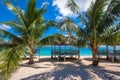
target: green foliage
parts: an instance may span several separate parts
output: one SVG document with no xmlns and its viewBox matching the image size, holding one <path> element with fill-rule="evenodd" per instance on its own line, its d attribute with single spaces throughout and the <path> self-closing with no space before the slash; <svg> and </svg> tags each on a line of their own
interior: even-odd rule
<svg viewBox="0 0 120 80">
<path fill-rule="evenodd" d="M 75 32 L 78 28 L 78 26 L 69 18 L 63 18 L 59 23 L 59 25 L 61 29 L 61 31 L 66 32 L 67 32 L 70 37 L 74 31 Z"/>
<path fill-rule="evenodd" d="M 82 47 L 86 45 L 86 41 L 88 37 L 87 37 L 88 36 L 87 33 L 84 31 L 84 29 L 80 28 L 80 26 L 77 25 L 77 24 L 75 24 L 75 22 L 71 19 L 70 18 L 64 18 L 59 22 L 59 25 L 61 29 L 63 32 L 67 32 L 68 34 L 69 41 L 71 43 L 71 45 L 73 45 L 79 47 L 79 48 Z M 86 37 L 83 37 L 83 35 L 86 36 Z M 74 35 L 74 34 L 77 34 L 77 35 Z M 77 37 L 78 35 L 79 37 Z M 85 33 L 86 33 L 86 34 Z"/>
<path fill-rule="evenodd" d="M 15 32 L 19 33 L 19 36 L 13 34 L 8 31 L 1 29 L 0 30 L 0 34 L 1 38 L 6 38 L 6 36 L 9 40 L 9 42 L 2 44 L 0 44 L 0 48 L 1 46 L 3 49 L 0 55 L 1 59 L 0 64 L 0 79 L 4 78 L 3 79 L 3 80 L 8 78 L 9 77 L 11 72 L 16 69 L 23 57 L 26 51 L 26 47 L 30 49 L 27 49 L 30 51 L 30 55 L 35 53 L 33 51 L 36 45 L 39 46 L 47 45 L 50 43 L 47 43 L 52 36 L 56 37 L 56 39 L 61 39 L 61 35 L 58 36 L 54 35 L 53 35 L 49 37 L 42 38 L 45 31 L 51 26 L 55 26 L 56 24 L 56 22 L 54 21 L 44 20 L 43 14 L 48 10 L 44 9 L 46 8 L 47 4 L 44 5 L 39 9 L 36 8 L 36 0 L 29 0 L 26 11 L 23 10 L 19 7 L 13 5 L 10 0 L 5 0 L 5 4 L 7 8 L 15 14 L 17 18 L 18 19 L 14 21 L 14 20 L 0 23 L 3 24 L 10 26 Z M 52 40 L 54 41 L 53 38 Z"/>
<path fill-rule="evenodd" d="M 75 24 L 73 20 L 69 18 L 64 18 L 59 22 L 59 26 L 61 30 L 61 31 L 66 32 L 67 32 L 68 36 L 65 38 L 69 38 L 68 39 L 70 43 L 70 45 L 72 45 L 76 46 L 80 48 L 80 47 L 85 46 L 85 40 L 83 43 L 83 39 L 78 38 L 76 35 L 72 35 L 76 33 L 77 33 L 80 28 L 79 27 L 77 24 Z M 64 41 L 64 43 L 65 43 L 65 42 Z"/>
<path fill-rule="evenodd" d="M 15 46 L 10 48 L 10 47 L 6 49 L 8 50 L 4 49 L 3 49 L 2 53 L 0 55 L 0 60 L 1 58 L 0 63 L 1 61 L 0 66 L 0 79 L 6 80 L 10 75 L 11 72 L 16 69 L 18 65 L 22 59 L 22 58 L 25 54 L 25 50 L 23 49 L 22 45 L 17 45 Z"/>
<path fill-rule="evenodd" d="M 48 36 L 42 39 L 41 40 L 38 44 L 41 45 L 58 45 L 65 42 L 66 40 L 66 38 L 61 34 L 53 34 L 55 35 Z"/>
<path fill-rule="evenodd" d="M 79 12 L 78 13 L 80 14 L 78 14 L 80 19 L 79 19 L 82 24 L 84 24 L 85 28 L 83 30 L 80 26 L 79 28 L 81 29 L 78 29 L 77 36 L 82 39 L 87 41 L 86 42 L 88 45 L 89 43 L 91 47 L 94 47 L 99 45 L 100 44 L 104 43 L 103 40 L 105 37 L 105 36 L 113 34 L 118 31 L 119 31 L 120 27 L 120 26 L 119 26 L 114 22 L 117 22 L 119 20 L 120 16 L 120 8 L 117 6 L 120 6 L 120 1 L 116 0 L 96 0 L 91 2 L 91 5 L 85 13 L 83 14 Z M 74 10 L 79 11 L 78 8 L 77 4 L 72 0 L 68 0 L 68 4 L 66 5 L 70 5 L 67 7 L 75 7 L 70 9 L 74 12 Z"/>
</svg>

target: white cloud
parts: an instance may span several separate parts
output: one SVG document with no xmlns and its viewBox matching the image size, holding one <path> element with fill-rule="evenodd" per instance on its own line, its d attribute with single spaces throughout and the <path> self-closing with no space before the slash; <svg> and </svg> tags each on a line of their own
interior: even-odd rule
<svg viewBox="0 0 120 80">
<path fill-rule="evenodd" d="M 81 0 L 80 5 L 81 3 L 80 8 L 82 11 L 86 11 L 90 6 L 92 0 L 85 0 L 83 1 Z"/>
<path fill-rule="evenodd" d="M 8 30 L 12 28 L 11 27 L 4 24 L 2 24 L 1 26 L 0 24 L 0 29 Z"/>
<path fill-rule="evenodd" d="M 75 0 L 75 1 L 80 8 L 80 11 L 85 11 L 89 8 L 92 1 L 96 1 L 94 0 Z"/>
<path fill-rule="evenodd" d="M 62 16 L 66 17 L 64 16 L 76 17 L 74 15 L 76 14 L 74 14 L 66 7 L 65 7 L 68 0 L 54 0 L 53 2 L 53 6 L 56 6 L 56 9 L 60 12 L 58 13 L 62 14 Z M 80 8 L 80 11 L 86 11 L 89 7 L 92 0 L 75 0 L 75 1 Z"/>
<path fill-rule="evenodd" d="M 60 13 L 64 16 L 66 16 L 72 14 L 72 12 L 66 7 L 65 6 L 67 2 L 67 0 L 54 0 L 53 2 L 53 6 L 56 6 L 56 9 L 59 10 Z"/>
<path fill-rule="evenodd" d="M 62 17 L 64 16 L 56 16 L 56 21 L 58 21 L 64 18 Z"/>
<path fill-rule="evenodd" d="M 42 6 L 47 4 L 48 6 L 49 4 L 49 2 L 45 2 L 41 4 L 43 5 Z"/>
</svg>

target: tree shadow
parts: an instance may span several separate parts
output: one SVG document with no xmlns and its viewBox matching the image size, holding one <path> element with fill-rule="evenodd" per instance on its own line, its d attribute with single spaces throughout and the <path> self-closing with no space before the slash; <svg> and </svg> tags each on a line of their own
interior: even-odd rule
<svg viewBox="0 0 120 80">
<path fill-rule="evenodd" d="M 105 58 L 100 58 L 100 63 L 107 63 L 105 62 L 110 63 L 112 62 L 110 61 L 109 61 Z M 83 58 L 84 60 L 89 61 L 93 61 L 93 59 L 91 58 Z"/>
<path fill-rule="evenodd" d="M 34 64 L 35 65 L 24 64 L 19 65 L 22 67 L 28 67 L 36 69 L 43 68 L 51 68 L 47 66 L 42 67 L 44 66 L 38 66 Z"/>
<path fill-rule="evenodd" d="M 91 72 L 95 73 L 97 75 L 103 79 L 104 80 L 120 80 L 120 76 L 119 78 L 120 74 L 120 71 L 113 71 L 107 70 L 104 68 L 91 68 Z"/>
<path fill-rule="evenodd" d="M 75 62 L 73 63 L 78 64 L 81 66 L 85 66 L 83 67 L 86 68 L 90 70 L 90 72 L 92 72 L 98 76 L 103 80 L 120 80 L 120 71 L 114 71 L 105 69 L 105 67 L 97 66 L 97 67 L 91 64 L 91 65 L 86 66 L 79 64 L 81 63 Z M 109 65 L 109 67 L 113 66 L 116 67 L 114 66 L 119 67 L 120 67 L 120 66 L 113 65 Z"/>
<path fill-rule="evenodd" d="M 35 64 L 28 64 L 28 62 L 26 62 L 22 64 L 19 65 L 22 67 L 28 67 L 37 69 L 42 68 L 50 68 L 51 65 L 52 63 L 53 65 L 57 65 L 55 63 L 57 62 L 64 62 L 64 59 L 61 58 L 60 61 L 57 60 L 57 58 L 52 59 L 48 57 L 49 58 L 41 58 L 37 60 L 39 61 L 35 61 Z M 78 59 L 74 58 L 66 58 L 67 63 L 68 62 L 75 61 Z M 39 66 L 36 64 L 44 63 L 45 62 L 50 62 L 51 64 L 45 64 L 43 65 L 45 66 Z"/>
<path fill-rule="evenodd" d="M 83 80 L 89 79 L 90 78 L 90 74 L 89 76 L 87 69 L 80 68 L 80 66 L 78 69 L 78 66 L 74 66 L 70 64 L 57 64 L 57 67 L 59 68 L 56 68 L 51 72 L 44 73 L 32 75 L 32 76 L 22 79 L 20 80 L 50 80 L 52 77 L 52 80 L 65 80 L 63 79 L 70 80 L 77 80 L 74 78 L 78 77 Z"/>
<path fill-rule="evenodd" d="M 89 61 L 93 61 L 93 59 L 91 58 L 83 58 L 84 60 Z"/>
<path fill-rule="evenodd" d="M 50 59 L 52 58 L 46 58 L 40 59 L 35 63 L 39 62 L 37 63 L 41 62 L 64 62 L 64 58 L 63 57 L 59 59 L 61 60 L 57 61 L 59 60 L 56 58 Z M 67 61 L 71 61 L 69 62 L 77 60 L 77 58 L 71 58 L 67 57 L 65 61 L 66 62 Z"/>
<path fill-rule="evenodd" d="M 111 66 L 118 67 L 120 68 L 120 63 L 114 63 L 119 65 L 114 65 L 108 64 L 105 66 L 110 66 L 113 67 Z"/>
<path fill-rule="evenodd" d="M 39 66 L 39 63 L 45 62 L 49 62 L 53 63 L 54 61 L 49 58 L 41 58 L 43 59 L 38 59 L 37 62 L 36 60 L 34 64 L 28 64 L 28 61 L 25 62 L 19 65 L 22 67 L 27 67 L 36 69 L 45 68 L 50 68 L 50 65 L 49 64 L 45 64 L 45 66 Z"/>
<path fill-rule="evenodd" d="M 96 80 L 96 76 L 99 77 L 104 80 L 120 80 L 120 71 L 113 71 L 107 70 L 103 67 L 99 66 L 98 67 L 91 65 L 84 65 L 82 61 L 80 60 L 76 60 L 76 59 L 72 61 L 68 59 L 67 62 L 71 61 L 73 63 L 71 64 L 62 64 L 65 62 L 60 62 L 56 64 L 55 60 L 53 59 L 47 58 L 43 58 L 45 59 L 41 59 L 37 62 L 47 62 L 45 61 L 51 62 L 56 66 L 51 72 L 47 72 L 33 75 L 30 76 L 22 79 L 20 80 L 66 80 L 64 79 L 69 80 L 79 80 L 77 79 L 84 80 Z"/>
</svg>

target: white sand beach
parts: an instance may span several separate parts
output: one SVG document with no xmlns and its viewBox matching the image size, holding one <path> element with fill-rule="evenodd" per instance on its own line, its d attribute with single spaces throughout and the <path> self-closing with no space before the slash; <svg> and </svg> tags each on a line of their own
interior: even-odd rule
<svg viewBox="0 0 120 80">
<path fill-rule="evenodd" d="M 74 59 L 66 59 L 65 63 L 64 61 L 62 61 L 58 62 L 57 59 L 52 59 L 49 57 L 42 57 L 39 59 L 35 59 L 36 61 L 37 62 L 33 65 L 29 65 L 25 62 L 27 62 L 27 60 L 24 60 L 20 66 L 16 71 L 12 73 L 11 78 L 10 76 L 9 80 L 120 80 L 120 63 L 113 63 L 109 61 L 103 60 L 102 59 L 98 67 L 91 65 L 92 61 L 91 62 L 91 57 L 89 56 L 83 56 L 85 57 L 80 57 L 80 60 Z"/>
</svg>

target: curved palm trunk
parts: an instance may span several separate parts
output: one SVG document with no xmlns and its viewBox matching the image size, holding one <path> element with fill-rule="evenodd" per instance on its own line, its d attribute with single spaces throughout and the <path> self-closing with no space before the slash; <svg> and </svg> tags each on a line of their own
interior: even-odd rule
<svg viewBox="0 0 120 80">
<path fill-rule="evenodd" d="M 97 31 L 95 27 L 94 27 L 93 31 L 94 37 L 93 35 L 92 48 L 92 52 L 93 62 L 97 60 L 97 53 L 98 49 L 97 42 Z"/>
<path fill-rule="evenodd" d="M 93 46 L 92 49 L 92 53 L 93 61 L 97 60 L 97 54 L 98 48 L 95 46 Z"/>
<path fill-rule="evenodd" d="M 97 54 L 98 48 L 97 46 L 93 46 L 92 49 L 92 54 L 93 60 L 92 64 L 96 66 L 98 66 L 99 61 L 98 58 Z"/>
<path fill-rule="evenodd" d="M 34 47 L 32 47 L 34 46 L 30 47 L 30 58 L 28 63 L 30 64 L 34 64 Z"/>
</svg>

